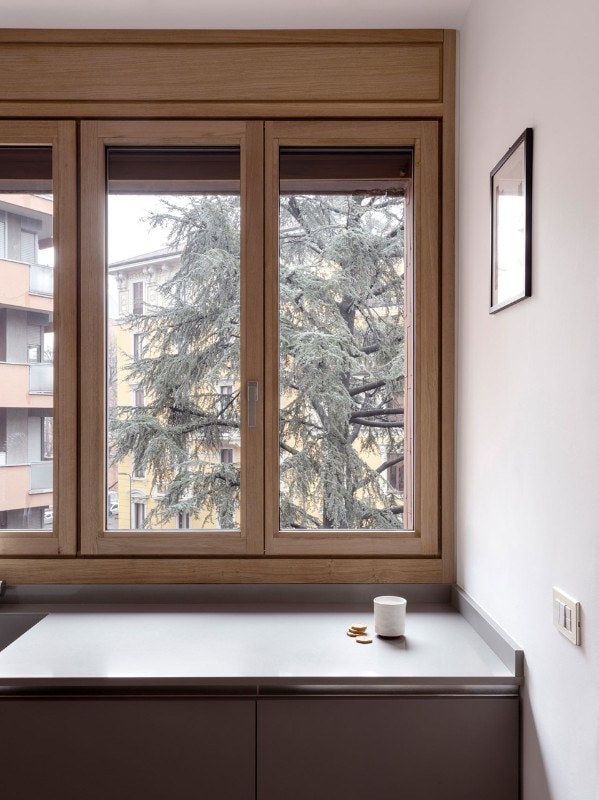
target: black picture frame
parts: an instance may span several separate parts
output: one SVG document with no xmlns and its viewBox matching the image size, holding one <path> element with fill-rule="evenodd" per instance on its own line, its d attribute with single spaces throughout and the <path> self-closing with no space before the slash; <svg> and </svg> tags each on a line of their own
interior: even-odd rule
<svg viewBox="0 0 599 800">
<path fill-rule="evenodd" d="M 532 287 L 532 178 L 533 156 L 533 128 L 527 128 L 495 166 L 490 175 L 491 201 L 491 284 L 490 313 L 493 314 L 510 306 L 531 295 Z"/>
</svg>

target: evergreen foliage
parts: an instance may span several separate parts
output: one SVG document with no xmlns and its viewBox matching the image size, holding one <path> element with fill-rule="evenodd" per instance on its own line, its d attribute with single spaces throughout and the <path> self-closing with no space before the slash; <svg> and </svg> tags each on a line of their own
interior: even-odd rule
<svg viewBox="0 0 599 800">
<path fill-rule="evenodd" d="M 405 358 L 404 293 L 404 204 L 400 197 L 388 195 L 305 195 L 282 195 L 280 207 L 280 385 L 281 528 L 286 529 L 396 529 L 402 526 L 403 501 L 390 491 L 387 469 L 403 463 Z M 219 450 L 239 434 L 239 273 L 240 269 L 239 198 L 226 196 L 199 196 L 169 203 L 150 222 L 167 230 L 170 247 L 180 252 L 180 270 L 156 288 L 157 300 L 140 315 L 130 315 L 124 323 L 144 335 L 144 357 L 127 365 L 127 379 L 144 390 L 145 408 L 118 408 L 110 422 L 111 454 L 116 463 L 128 455 L 149 472 L 155 484 L 164 485 L 164 495 L 147 521 L 165 523 L 181 512 L 214 520 L 221 528 L 234 527 L 239 504 L 239 463 L 219 464 Z M 233 383 L 232 395 L 221 397 L 217 388 L 224 380 Z M 381 451 L 389 454 L 387 462 L 381 464 Z"/>
</svg>

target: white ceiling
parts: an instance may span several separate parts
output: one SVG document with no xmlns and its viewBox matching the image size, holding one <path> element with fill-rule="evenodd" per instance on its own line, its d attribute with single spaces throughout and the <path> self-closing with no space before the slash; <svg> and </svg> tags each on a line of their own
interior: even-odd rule
<svg viewBox="0 0 599 800">
<path fill-rule="evenodd" d="M 224 29 L 372 28 L 460 28 L 470 0 L 252 0 L 146 0 L 0 0 L 0 28 L 125 28 Z"/>
</svg>

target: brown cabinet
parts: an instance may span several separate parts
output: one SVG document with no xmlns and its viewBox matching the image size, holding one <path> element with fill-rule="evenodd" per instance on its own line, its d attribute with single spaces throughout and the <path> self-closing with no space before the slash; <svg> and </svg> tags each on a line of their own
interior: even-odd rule
<svg viewBox="0 0 599 800">
<path fill-rule="evenodd" d="M 0 717 L 3 731 L 0 752 L 0 781 L 4 795 L 22 800 L 133 800 L 187 800 L 192 797 L 213 800 L 253 800 L 255 793 L 255 701 L 243 699 L 116 697 L 4 698 L 0 699 Z"/>
<path fill-rule="evenodd" d="M 181 800 L 195 797 L 210 800 L 497 800 L 518 800 L 518 697 L 480 695 L 306 696 L 214 697 L 202 695 L 81 695 L 71 696 L 2 696 L 0 702 L 3 735 L 0 756 L 1 785 L 5 795 L 28 800 L 42 796 L 48 800 Z"/>
<path fill-rule="evenodd" d="M 401 697 L 267 698 L 258 702 L 257 749 L 257 783 L 259 800 L 366 800 L 518 800 L 518 698 L 478 696 L 414 696 Z"/>
</svg>

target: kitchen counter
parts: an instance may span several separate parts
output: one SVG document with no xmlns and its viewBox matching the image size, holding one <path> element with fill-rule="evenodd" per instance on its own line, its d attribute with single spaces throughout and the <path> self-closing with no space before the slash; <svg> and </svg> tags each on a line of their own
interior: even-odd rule
<svg viewBox="0 0 599 800">
<path fill-rule="evenodd" d="M 257 690 L 269 687 L 387 687 L 399 690 L 436 687 L 516 693 L 522 677 L 502 659 L 464 616 L 451 604 L 409 603 L 405 637 L 385 639 L 375 636 L 371 603 L 307 603 L 209 604 L 97 604 L 2 605 L 0 621 L 17 612 L 21 619 L 39 620 L 0 653 L 0 685 L 9 687 L 120 686 L 244 687 Z M 355 621 L 367 623 L 373 639 L 372 644 L 360 644 L 346 635 L 346 629 Z"/>
<path fill-rule="evenodd" d="M 0 604 L 0 714 L 8 734 L 3 741 L 2 784 L 7 794 L 27 798 L 41 795 L 62 800 L 118 798 L 186 798 L 199 793 L 214 800 L 274 800 L 391 798 L 401 794 L 414 800 L 480 800 L 515 800 L 519 795 L 519 686 L 522 680 L 522 652 L 461 591 L 448 587 L 363 586 L 359 587 L 105 587 L 101 589 L 61 587 L 10 590 Z M 393 640 L 374 636 L 372 598 L 378 594 L 400 594 L 409 600 L 405 636 Z M 360 645 L 345 632 L 354 622 L 367 623 L 374 642 Z"/>
</svg>

